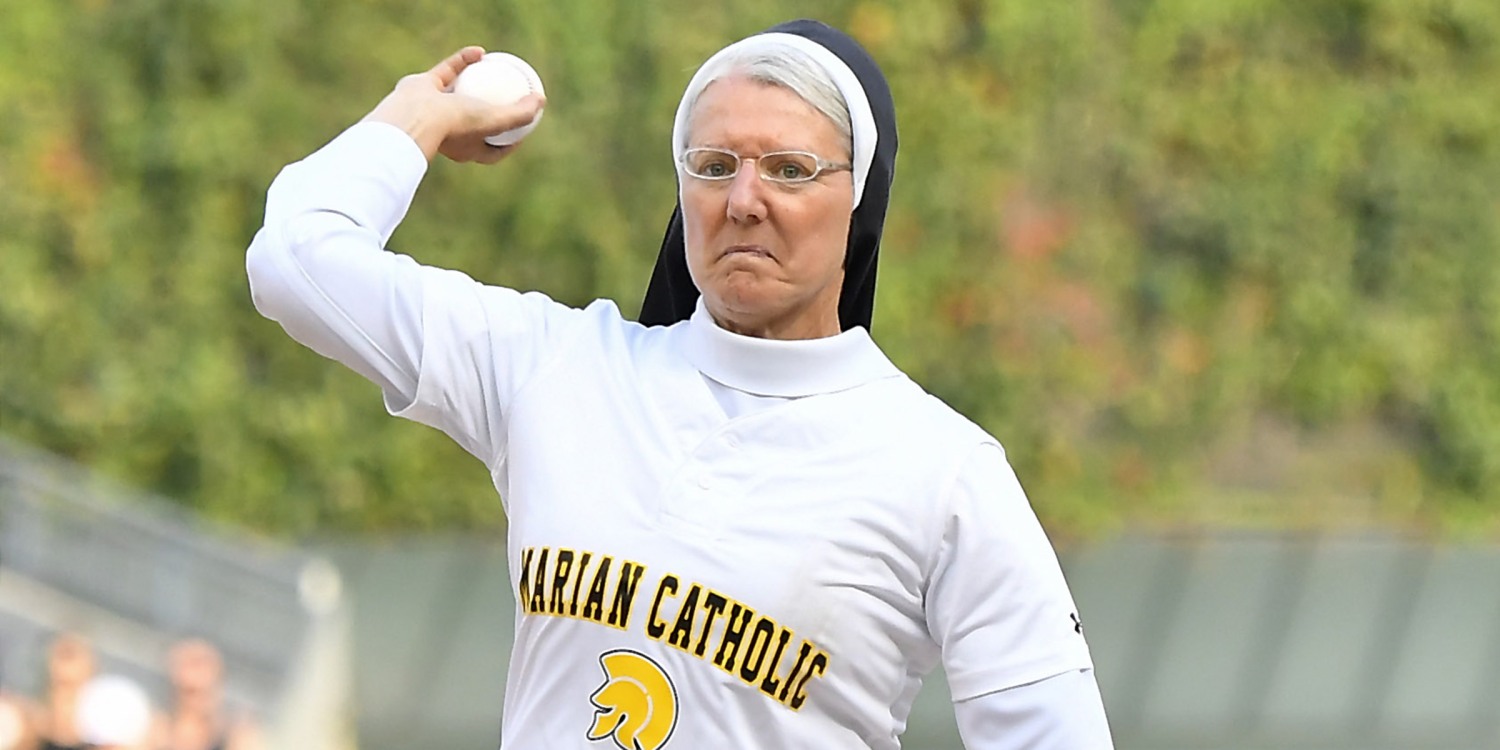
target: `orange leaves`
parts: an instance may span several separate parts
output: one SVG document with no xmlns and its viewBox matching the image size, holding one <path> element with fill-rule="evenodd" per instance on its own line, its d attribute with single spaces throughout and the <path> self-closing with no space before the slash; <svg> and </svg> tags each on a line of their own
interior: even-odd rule
<svg viewBox="0 0 1500 750">
<path fill-rule="evenodd" d="M 70 214 L 89 214 L 96 207 L 100 183 L 99 175 L 86 157 L 75 134 L 70 131 L 57 131 L 47 135 L 33 156 L 31 174 L 33 186 L 42 200 L 57 205 Z"/>
<path fill-rule="evenodd" d="M 1035 356 L 1038 348 L 1076 348 L 1087 359 L 1116 356 L 1122 348 L 1107 293 L 1095 284 L 1088 273 L 1064 268 L 1058 261 L 1073 237 L 1076 223 L 1073 214 L 1058 202 L 1044 200 L 1023 186 L 1011 189 L 997 204 L 998 243 L 1004 255 L 992 266 L 992 289 L 1004 289 L 1001 295 L 990 294 L 995 319 L 1003 333 L 998 340 L 1007 349 L 1028 351 Z"/>
<path fill-rule="evenodd" d="M 1000 216 L 1000 240 L 1003 248 L 1012 256 L 1021 260 L 1044 259 L 1059 251 L 1070 237 L 1073 227 L 1072 219 L 1062 208 L 1042 201 L 1021 187 L 1012 191 L 1002 200 L 998 209 Z"/>
</svg>

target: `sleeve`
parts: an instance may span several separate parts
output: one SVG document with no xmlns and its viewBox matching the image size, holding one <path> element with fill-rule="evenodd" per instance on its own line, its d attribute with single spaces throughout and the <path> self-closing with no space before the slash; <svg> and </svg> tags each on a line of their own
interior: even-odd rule
<svg viewBox="0 0 1500 750">
<path fill-rule="evenodd" d="M 965 750 L 1112 750 L 1113 744 L 1102 701 L 1092 670 L 1072 670 L 1035 682 L 955 702 L 953 708 Z"/>
<path fill-rule="evenodd" d="M 428 163 L 409 135 L 385 123 L 367 122 L 353 126 L 316 153 L 283 169 L 268 191 L 265 222 L 248 248 L 246 264 L 253 301 L 259 313 L 281 324 L 292 338 L 325 356 L 345 364 L 382 388 L 388 412 L 438 428 L 492 468 L 504 455 L 504 419 L 511 398 L 539 366 L 562 332 L 583 318 L 579 312 L 537 294 L 483 285 L 462 273 L 422 265 L 383 248 L 408 209 Z"/>
<path fill-rule="evenodd" d="M 1075 605 L 1055 554 L 1000 446 L 985 442 L 965 459 L 949 492 L 940 545 L 926 589 L 926 614 L 929 631 L 939 647 L 955 702 L 1037 681 L 1069 671 L 1093 668 Z"/>
</svg>

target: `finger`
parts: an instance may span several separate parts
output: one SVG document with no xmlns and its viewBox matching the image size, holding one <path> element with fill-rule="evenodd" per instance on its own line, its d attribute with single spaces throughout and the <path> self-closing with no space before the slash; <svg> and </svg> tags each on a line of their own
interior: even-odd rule
<svg viewBox="0 0 1500 750">
<path fill-rule="evenodd" d="M 520 145 L 520 143 L 503 146 L 490 146 L 487 151 L 478 155 L 475 159 L 476 162 L 487 165 L 492 165 L 510 156 Z"/>
<path fill-rule="evenodd" d="M 471 109 L 472 125 L 476 131 L 486 133 L 500 133 L 526 125 L 537 119 L 546 102 L 540 95 L 531 94 L 509 105 L 494 105 L 482 103 Z"/>
<path fill-rule="evenodd" d="M 466 46 L 443 60 L 428 71 L 428 75 L 433 76 L 441 87 L 446 90 L 451 86 L 463 69 L 480 60 L 485 53 L 484 48 L 477 46 Z"/>
</svg>

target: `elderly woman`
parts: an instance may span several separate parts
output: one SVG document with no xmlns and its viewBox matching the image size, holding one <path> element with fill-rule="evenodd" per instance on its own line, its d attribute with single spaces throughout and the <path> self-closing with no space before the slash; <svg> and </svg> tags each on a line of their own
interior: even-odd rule
<svg viewBox="0 0 1500 750">
<path fill-rule="evenodd" d="M 89 742 L 81 736 L 80 711 L 81 696 L 85 688 L 95 676 L 96 662 L 93 644 L 80 633 L 64 631 L 55 636 L 49 645 L 46 658 L 47 686 L 36 721 L 39 750 L 82 750 L 89 747 Z"/>
<path fill-rule="evenodd" d="M 868 336 L 876 255 L 893 169 L 897 135 L 889 89 L 873 60 L 851 38 L 822 24 L 799 20 L 739 42 L 714 55 L 688 84 L 672 135 L 681 192 L 638 324 L 605 300 L 574 310 L 543 295 L 490 286 L 383 251 L 433 157 L 493 164 L 509 154 L 482 139 L 533 119 L 539 98 L 500 108 L 448 92 L 452 81 L 483 52 L 467 47 L 424 74 L 408 76 L 359 124 L 276 178 L 247 261 L 256 304 L 295 338 L 379 384 L 389 412 L 442 429 L 489 468 L 509 518 L 509 563 L 518 603 L 502 743 L 505 747 L 734 748 L 895 748 L 923 676 L 941 661 L 949 676 L 960 730 L 968 748 L 1106 748 L 1111 744 L 1081 627 L 1057 560 L 996 440 L 903 377 Z"/>
</svg>

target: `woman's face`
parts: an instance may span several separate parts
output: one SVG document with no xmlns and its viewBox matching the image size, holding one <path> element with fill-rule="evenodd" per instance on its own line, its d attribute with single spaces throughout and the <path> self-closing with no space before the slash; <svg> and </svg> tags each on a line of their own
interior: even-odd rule
<svg viewBox="0 0 1500 750">
<path fill-rule="evenodd" d="M 64 634 L 51 644 L 49 651 L 48 665 L 51 684 L 54 688 L 80 687 L 93 676 L 95 667 L 92 648 L 89 642 L 78 636 L 70 634 Z"/>
<path fill-rule="evenodd" d="M 843 281 L 845 252 L 853 205 L 852 178 L 848 170 L 823 172 L 817 179 L 796 186 L 764 181 L 751 161 L 742 161 L 732 180 L 706 181 L 682 173 L 681 195 L 688 267 L 710 313 L 723 328 L 746 335 L 779 339 L 814 338 L 839 334 L 838 304 Z M 739 76 L 716 80 L 705 88 L 692 111 L 688 148 L 717 147 L 748 158 L 779 151 L 807 151 L 829 162 L 847 162 L 850 157 L 833 122 L 790 90 Z"/>
</svg>

